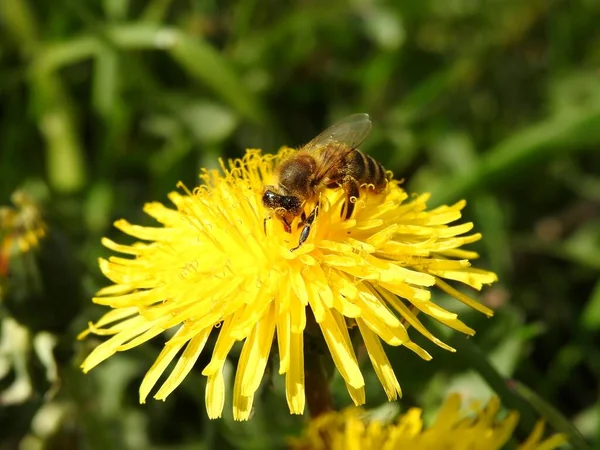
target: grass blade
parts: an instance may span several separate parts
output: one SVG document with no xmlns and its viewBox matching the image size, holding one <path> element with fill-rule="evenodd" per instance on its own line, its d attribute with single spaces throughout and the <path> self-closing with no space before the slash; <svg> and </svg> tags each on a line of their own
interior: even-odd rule
<svg viewBox="0 0 600 450">
<path fill-rule="evenodd" d="M 600 141 L 600 109 L 594 108 L 581 111 L 575 114 L 552 118 L 533 126 L 513 135 L 484 154 L 477 165 L 469 172 L 455 175 L 445 182 L 439 183 L 432 196 L 433 201 L 437 204 L 442 204 L 454 201 L 465 196 L 476 188 L 490 183 L 501 178 L 503 174 L 511 174 L 527 165 L 537 161 L 555 151 L 573 151 L 584 145 Z"/>
</svg>

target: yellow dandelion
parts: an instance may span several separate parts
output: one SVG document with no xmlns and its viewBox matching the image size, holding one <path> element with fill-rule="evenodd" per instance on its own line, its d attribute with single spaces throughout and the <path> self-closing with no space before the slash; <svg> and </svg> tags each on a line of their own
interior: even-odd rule
<svg viewBox="0 0 600 450">
<path fill-rule="evenodd" d="M 25 253 L 38 247 L 41 239 L 45 237 L 47 230 L 47 226 L 43 220 L 39 207 L 33 198 L 24 191 L 14 191 L 11 197 L 12 202 L 16 208 L 4 207 L 0 207 L 0 275 L 4 275 L 10 254 L 17 253 Z"/>
<path fill-rule="evenodd" d="M 234 419 L 247 420 L 276 336 L 279 358 L 279 374 L 284 374 L 287 400 L 291 413 L 302 414 L 305 408 L 304 349 L 306 329 L 319 330 L 355 404 L 365 403 L 364 380 L 351 342 L 347 322 L 357 325 L 376 373 L 390 400 L 401 394 L 400 386 L 382 347 L 381 340 L 393 346 L 404 345 L 426 360 L 432 357 L 410 339 L 406 327 L 411 326 L 441 347 L 453 350 L 430 333 L 416 316 L 419 311 L 458 331 L 471 335 L 475 332 L 447 310 L 432 302 L 430 288 L 434 285 L 474 309 L 491 316 L 492 311 L 449 285 L 444 279 L 460 282 L 477 289 L 496 280 L 496 274 L 471 267 L 470 261 L 478 254 L 459 248 L 480 239 L 480 233 L 470 234 L 473 224 L 448 225 L 460 218 L 465 201 L 427 211 L 427 194 L 411 197 L 393 180 L 381 194 L 360 195 L 351 218 L 343 221 L 341 214 L 346 197 L 341 189 L 326 190 L 320 197 L 320 211 L 305 242 L 296 251 L 302 227 L 296 217 L 289 233 L 262 205 L 263 186 L 272 180 L 274 166 L 291 151 L 287 149 L 272 157 L 250 149 L 243 159 L 232 161 L 220 171 L 205 171 L 201 177 L 205 183 L 192 192 L 168 194 L 176 209 L 149 202 L 143 210 L 162 224 L 157 228 L 138 226 L 119 219 L 114 225 L 127 234 L 148 242 L 123 246 L 105 238 L 102 243 L 110 249 L 131 256 L 100 259 L 100 269 L 115 284 L 99 291 L 94 302 L 114 308 L 86 331 L 113 337 L 98 346 L 82 364 L 85 373 L 116 352 L 133 348 L 172 328 L 176 329 L 140 385 L 140 402 L 144 401 L 174 358 L 177 364 L 153 397 L 164 400 L 182 381 L 194 365 L 214 328 L 220 328 L 210 362 L 201 372 L 207 377 L 206 406 L 210 418 L 221 417 L 226 389 L 222 368 L 234 343 L 243 341 L 233 389 Z M 306 205 L 309 213 L 315 205 Z"/>
<path fill-rule="evenodd" d="M 398 418 L 394 425 L 375 420 L 369 421 L 365 412 L 357 408 L 350 408 L 340 412 L 329 412 L 312 420 L 301 438 L 291 440 L 291 450 L 387 450 L 400 449 L 423 450 L 495 450 L 500 448 L 510 440 L 520 417 L 516 411 L 509 412 L 505 418 L 497 420 L 500 404 L 498 397 L 493 397 L 484 408 L 472 408 L 470 413 L 461 409 L 461 399 L 457 393 L 448 397 L 431 426 L 425 427 L 421 416 L 423 412 L 418 408 L 412 408 Z M 518 450 L 553 450 L 566 441 L 565 435 L 554 435 L 543 441 L 544 425 L 540 420 L 536 425 L 527 440 L 519 445 Z"/>
<path fill-rule="evenodd" d="M 43 219 L 39 207 L 34 198 L 24 191 L 18 190 L 11 195 L 11 200 L 15 207 L 0 206 L 0 300 L 4 299 L 6 289 L 5 285 L 8 281 L 12 263 L 16 257 L 39 249 L 40 243 L 47 233 L 47 225 Z"/>
</svg>

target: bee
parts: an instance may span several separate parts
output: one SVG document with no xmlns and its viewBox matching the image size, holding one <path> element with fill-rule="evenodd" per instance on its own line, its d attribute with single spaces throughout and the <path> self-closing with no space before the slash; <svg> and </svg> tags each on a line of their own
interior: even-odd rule
<svg viewBox="0 0 600 450">
<path fill-rule="evenodd" d="M 297 247 L 290 249 L 295 251 L 307 240 L 312 225 L 318 213 L 319 206 L 318 201 L 319 194 L 325 189 L 343 188 L 347 199 L 341 213 L 345 220 L 351 218 L 354 208 L 354 203 L 359 197 L 361 188 L 369 187 L 376 193 L 381 192 L 387 186 L 389 175 L 381 164 L 371 157 L 360 152 L 357 147 L 362 144 L 370 132 L 372 125 L 368 114 L 354 114 L 343 119 L 325 130 L 276 167 L 277 184 L 273 186 L 266 186 L 262 198 L 263 205 L 274 212 L 275 216 L 281 221 L 286 231 L 291 233 L 291 224 L 296 217 L 300 216 L 302 229 Z M 304 210 L 306 203 L 317 198 L 317 203 L 307 218 Z"/>
</svg>

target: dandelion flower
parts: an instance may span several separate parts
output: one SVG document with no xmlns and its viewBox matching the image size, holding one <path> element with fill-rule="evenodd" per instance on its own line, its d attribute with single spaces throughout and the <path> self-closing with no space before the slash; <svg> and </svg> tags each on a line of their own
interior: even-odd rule
<svg viewBox="0 0 600 450">
<path fill-rule="evenodd" d="M 15 264 L 21 261 L 17 260 L 27 257 L 39 250 L 40 243 L 47 234 L 47 227 L 35 199 L 24 191 L 18 190 L 11 195 L 11 200 L 15 207 L 0 206 L 0 301 L 5 302 L 9 290 L 10 279 L 15 277 Z M 27 264 L 19 263 L 17 268 L 21 268 Z M 34 284 L 29 280 L 29 284 Z"/>
<path fill-rule="evenodd" d="M 290 448 L 294 450 L 385 450 L 400 449 L 423 450 L 498 450 L 511 438 L 519 419 L 518 412 L 512 411 L 502 420 L 497 419 L 500 403 L 497 397 L 493 397 L 484 408 L 474 408 L 470 414 L 461 409 L 461 399 L 457 393 L 448 397 L 431 426 L 425 427 L 421 416 L 422 412 L 419 408 L 412 408 L 398 418 L 395 424 L 374 420 L 369 421 L 365 412 L 357 408 L 350 408 L 340 412 L 330 412 L 312 420 L 301 438 L 292 440 Z M 518 450 L 553 450 L 566 441 L 565 435 L 555 435 L 543 441 L 544 425 L 540 420 L 536 425 L 527 440 L 519 445 Z"/>
<path fill-rule="evenodd" d="M 0 275 L 6 275 L 8 271 L 8 261 L 11 255 L 18 253 L 25 253 L 38 248 L 40 241 L 46 235 L 47 227 L 41 216 L 41 213 L 34 199 L 23 191 L 15 191 L 11 197 L 12 201 L 16 208 L 4 207 L 0 207 Z"/>
<path fill-rule="evenodd" d="M 275 157 L 250 149 L 243 159 L 222 163 L 222 171 L 203 171 L 203 185 L 190 192 L 168 194 L 175 210 L 158 203 L 148 203 L 143 210 L 159 222 L 160 227 L 143 227 L 119 219 L 114 226 L 143 242 L 125 246 L 103 238 L 106 248 L 131 256 L 100 259 L 100 269 L 114 284 L 99 291 L 94 302 L 113 308 L 85 332 L 113 336 L 94 350 L 81 365 L 85 373 L 116 352 L 131 349 L 172 328 L 176 330 L 144 378 L 140 388 L 140 399 L 143 403 L 173 359 L 176 364 L 154 397 L 163 400 L 179 385 L 193 367 L 214 328 L 220 327 L 210 362 L 201 372 L 207 378 L 206 405 L 209 418 L 221 417 L 226 387 L 222 370 L 228 354 L 236 342 L 243 341 L 233 389 L 234 419 L 247 420 L 276 336 L 280 374 L 285 374 L 286 397 L 291 413 L 302 414 L 305 406 L 304 357 L 305 331 L 309 326 L 319 330 L 355 404 L 365 403 L 364 380 L 351 342 L 347 322 L 357 325 L 374 369 L 390 400 L 401 394 L 400 386 L 380 342 L 395 346 L 404 345 L 426 360 L 432 357 L 410 339 L 406 327 L 411 326 L 442 348 L 453 350 L 430 333 L 416 316 L 419 311 L 456 330 L 471 335 L 475 333 L 452 313 L 432 302 L 430 290 L 434 285 L 472 308 L 491 316 L 492 311 L 451 286 L 445 280 L 457 281 L 477 289 L 497 280 L 493 273 L 471 267 L 470 260 L 478 254 L 460 248 L 481 238 L 480 234 L 469 234 L 473 224 L 448 225 L 461 217 L 464 201 L 430 210 L 426 209 L 427 194 L 411 197 L 393 180 L 382 193 L 361 195 L 349 220 L 340 219 L 346 197 L 341 189 L 328 189 L 321 194 L 320 209 L 307 241 L 295 251 L 302 228 L 296 218 L 289 233 L 261 204 L 262 188 L 272 180 L 274 166 L 292 150 L 284 149 Z M 315 205 L 306 205 L 309 213 Z"/>
</svg>

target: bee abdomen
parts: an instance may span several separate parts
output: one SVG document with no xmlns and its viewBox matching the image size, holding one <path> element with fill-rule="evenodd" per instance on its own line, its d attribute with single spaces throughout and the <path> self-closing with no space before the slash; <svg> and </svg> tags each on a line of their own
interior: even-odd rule
<svg viewBox="0 0 600 450">
<path fill-rule="evenodd" d="M 375 190 L 379 190 L 385 188 L 387 179 L 386 171 L 382 165 L 372 157 L 357 150 L 354 150 L 357 154 L 354 159 L 357 163 L 362 164 L 362 170 L 357 171 L 357 180 L 361 184 L 371 184 L 375 186 Z"/>
</svg>

